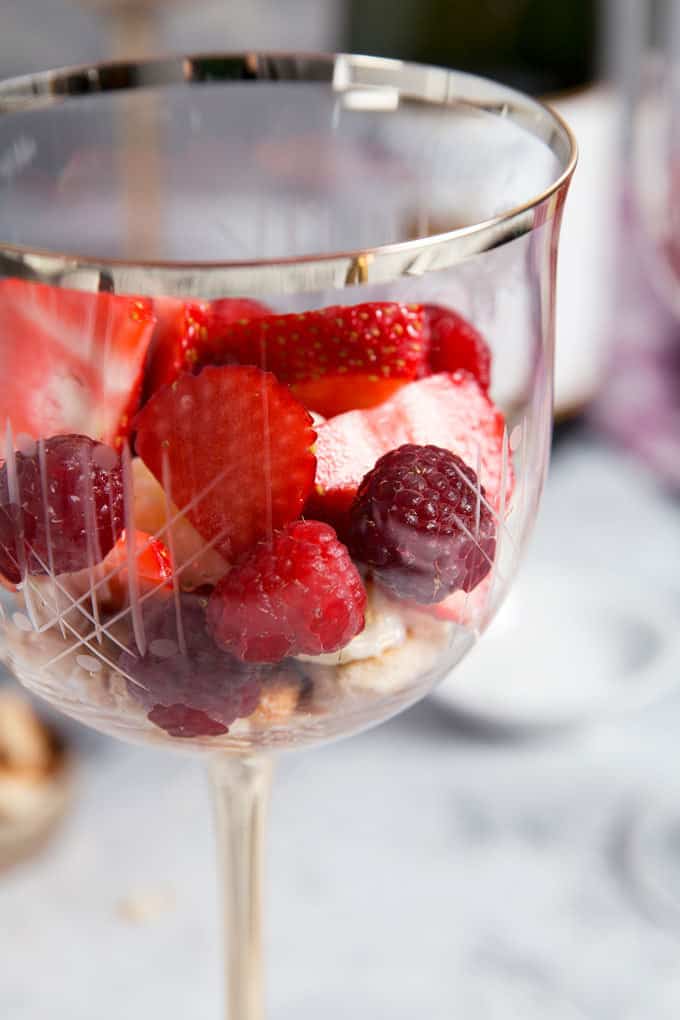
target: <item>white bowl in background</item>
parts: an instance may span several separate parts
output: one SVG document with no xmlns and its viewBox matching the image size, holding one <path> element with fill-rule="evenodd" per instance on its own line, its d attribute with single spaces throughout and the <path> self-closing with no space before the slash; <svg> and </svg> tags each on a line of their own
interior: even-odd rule
<svg viewBox="0 0 680 1020">
<path fill-rule="evenodd" d="M 672 592 L 636 577 L 616 574 L 588 566 L 578 567 L 555 563 L 530 562 L 525 565 L 506 602 L 476 647 L 432 695 L 438 702 L 475 723 L 496 728 L 526 730 L 569 726 L 602 720 L 617 714 L 642 708 L 680 686 L 680 592 Z"/>
</svg>

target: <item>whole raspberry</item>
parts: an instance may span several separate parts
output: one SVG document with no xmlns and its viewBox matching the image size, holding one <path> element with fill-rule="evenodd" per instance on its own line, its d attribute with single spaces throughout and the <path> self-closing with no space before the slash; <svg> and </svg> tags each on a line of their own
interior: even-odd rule
<svg viewBox="0 0 680 1020">
<path fill-rule="evenodd" d="M 349 547 L 355 559 L 371 568 L 374 578 L 398 596 L 424 604 L 439 602 L 457 590 L 471 591 L 486 575 L 492 566 L 495 549 L 495 523 L 476 475 L 458 456 L 441 447 L 406 444 L 384 455 L 362 481 L 350 511 Z"/>
<path fill-rule="evenodd" d="M 120 458 L 114 449 L 82 435 L 58 435 L 35 444 L 32 452 L 15 452 L 13 465 L 4 464 L 0 470 L 0 572 L 11 581 L 18 582 L 25 568 L 31 574 L 75 572 L 100 561 L 111 551 L 124 526 L 123 484 Z"/>
<path fill-rule="evenodd" d="M 236 719 L 249 716 L 259 705 L 263 669 L 246 665 L 216 646 L 207 632 L 205 615 L 206 599 L 196 596 L 182 595 L 180 605 L 181 629 L 184 645 L 182 650 L 174 600 L 157 603 L 144 612 L 144 628 L 147 644 L 146 654 L 142 657 L 133 649 L 123 652 L 119 659 L 120 668 L 126 674 L 129 693 L 147 710 L 149 720 L 173 736 L 187 738 L 225 734 Z"/>
<path fill-rule="evenodd" d="M 216 641 L 243 661 L 275 662 L 287 656 L 303 653 L 313 655 L 338 650 L 363 629 L 366 593 L 358 573 L 346 549 L 330 526 L 316 521 L 295 521 L 275 534 L 271 542 L 262 541 L 223 578 L 212 593 L 208 608 L 209 627 Z"/>
</svg>

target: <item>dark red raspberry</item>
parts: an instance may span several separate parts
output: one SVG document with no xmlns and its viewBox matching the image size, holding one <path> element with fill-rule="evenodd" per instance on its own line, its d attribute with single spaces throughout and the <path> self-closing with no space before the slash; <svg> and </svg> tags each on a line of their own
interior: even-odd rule
<svg viewBox="0 0 680 1020">
<path fill-rule="evenodd" d="M 165 706 L 158 704 L 149 712 L 147 717 L 150 721 L 173 737 L 191 739 L 203 736 L 218 736 L 227 733 L 228 729 L 220 722 L 213 719 L 205 712 L 191 708 L 184 704 L 174 704 L 170 706 Z"/>
<path fill-rule="evenodd" d="M 119 455 L 112 448 L 81 435 L 58 435 L 37 443 L 32 453 L 14 453 L 14 466 L 5 463 L 0 470 L 0 572 L 12 582 L 18 582 L 25 568 L 31 574 L 45 574 L 52 568 L 56 574 L 77 571 L 102 560 L 111 550 L 124 527 L 124 506 L 122 472 Z M 16 471 L 16 493 L 12 476 Z"/>
<path fill-rule="evenodd" d="M 406 444 L 384 455 L 362 481 L 350 511 L 349 547 L 355 559 L 371 568 L 374 578 L 399 596 L 424 604 L 437 603 L 457 590 L 472 591 L 490 571 L 495 551 L 495 522 L 475 473 L 456 455 L 441 447 Z"/>
<path fill-rule="evenodd" d="M 247 666 L 216 646 L 207 631 L 205 613 L 207 599 L 191 595 L 182 595 L 180 605 L 184 651 L 181 646 L 174 599 L 154 604 L 144 612 L 144 629 L 147 645 L 146 653 L 142 658 L 134 648 L 120 654 L 119 665 L 127 676 L 129 693 L 147 709 L 149 720 L 173 736 L 186 738 L 224 734 L 235 720 L 250 715 L 258 706 L 264 673 L 262 669 Z"/>
<path fill-rule="evenodd" d="M 211 596 L 208 608 L 209 626 L 216 641 L 244 661 L 275 662 L 287 656 L 303 653 L 315 655 L 340 649 L 363 629 L 366 595 L 362 582 L 346 548 L 329 525 L 314 521 L 295 521 L 275 534 L 271 542 L 262 541 L 222 579 Z"/>
</svg>

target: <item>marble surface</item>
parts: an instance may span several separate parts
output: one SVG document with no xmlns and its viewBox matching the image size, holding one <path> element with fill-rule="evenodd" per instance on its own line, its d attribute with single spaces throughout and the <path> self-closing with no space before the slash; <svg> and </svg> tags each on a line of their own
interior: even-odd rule
<svg viewBox="0 0 680 1020">
<path fill-rule="evenodd" d="M 348 1016 L 373 1020 L 547 1020 L 675 1020 L 680 1013 L 680 913 L 649 892 L 657 860 L 640 852 L 640 831 L 651 808 L 680 809 L 680 778 L 677 771 L 680 697 L 679 693 L 621 722 L 530 741 L 482 739 L 457 726 L 430 700 L 372 733 L 282 761 L 275 784 L 269 853 L 267 992 L 273 1020 L 339 1020 Z M 212 1020 L 220 1015 L 218 940 L 209 799 L 199 767 L 182 757 L 119 745 L 73 726 L 82 757 L 76 808 L 43 854 L 0 878 L 0 1016 L 5 1020 L 102 1020 L 146 1018 Z M 531 557 L 557 562 L 619 564 L 668 586 L 680 586 L 680 506 L 664 496 L 640 467 L 576 431 L 559 443 Z M 149 909 L 145 922 L 129 916 L 141 902 Z"/>
</svg>

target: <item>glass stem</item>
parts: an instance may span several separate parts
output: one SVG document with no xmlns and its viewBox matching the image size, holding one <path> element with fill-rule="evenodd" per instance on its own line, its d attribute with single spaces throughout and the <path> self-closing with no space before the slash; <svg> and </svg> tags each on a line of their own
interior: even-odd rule
<svg viewBox="0 0 680 1020">
<path fill-rule="evenodd" d="M 224 943 L 224 966 L 226 989 L 226 1020 L 263 1020 L 264 1012 L 262 949 L 262 885 L 264 832 L 272 772 L 272 759 L 267 756 L 242 757 L 221 755 L 211 759 L 209 770 L 216 815 L 218 862 L 222 880 Z"/>
</svg>

